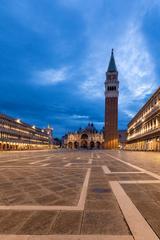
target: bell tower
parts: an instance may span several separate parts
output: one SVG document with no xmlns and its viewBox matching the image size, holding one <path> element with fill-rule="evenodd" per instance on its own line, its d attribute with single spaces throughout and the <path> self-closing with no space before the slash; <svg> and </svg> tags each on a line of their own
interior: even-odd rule
<svg viewBox="0 0 160 240">
<path fill-rule="evenodd" d="M 106 71 L 105 90 L 105 120 L 104 139 L 104 148 L 107 149 L 114 149 L 118 148 L 118 102 L 119 88 L 118 73 L 117 68 L 115 62 L 113 49 L 112 48 L 111 56 L 107 72 Z"/>
</svg>

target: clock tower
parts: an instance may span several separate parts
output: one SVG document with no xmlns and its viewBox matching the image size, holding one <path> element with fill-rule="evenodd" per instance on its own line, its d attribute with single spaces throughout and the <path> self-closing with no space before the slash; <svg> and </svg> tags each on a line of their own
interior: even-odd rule
<svg viewBox="0 0 160 240">
<path fill-rule="evenodd" d="M 106 71 L 105 90 L 105 120 L 104 139 L 104 148 L 107 149 L 114 149 L 118 148 L 118 102 L 119 88 L 118 73 L 115 62 L 113 49 L 112 48 L 111 56 L 107 72 Z"/>
</svg>

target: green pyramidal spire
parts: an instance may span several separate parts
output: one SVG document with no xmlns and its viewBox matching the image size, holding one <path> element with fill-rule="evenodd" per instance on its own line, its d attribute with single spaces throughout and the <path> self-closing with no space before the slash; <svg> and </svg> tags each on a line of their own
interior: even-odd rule
<svg viewBox="0 0 160 240">
<path fill-rule="evenodd" d="M 111 56 L 108 68 L 108 70 L 106 71 L 111 72 L 117 72 L 117 68 L 115 62 L 114 56 L 114 52 L 112 51 L 114 51 L 112 48 Z"/>
</svg>

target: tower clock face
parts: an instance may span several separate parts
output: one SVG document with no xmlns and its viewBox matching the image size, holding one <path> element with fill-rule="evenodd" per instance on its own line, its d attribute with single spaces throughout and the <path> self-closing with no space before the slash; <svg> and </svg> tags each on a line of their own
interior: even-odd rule
<svg viewBox="0 0 160 240">
<path fill-rule="evenodd" d="M 112 74 L 110 77 L 111 80 L 114 80 L 115 78 Z"/>
</svg>

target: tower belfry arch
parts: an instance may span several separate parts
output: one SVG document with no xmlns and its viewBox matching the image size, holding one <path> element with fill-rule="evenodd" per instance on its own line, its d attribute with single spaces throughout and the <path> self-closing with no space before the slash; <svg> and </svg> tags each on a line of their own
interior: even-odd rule
<svg viewBox="0 0 160 240">
<path fill-rule="evenodd" d="M 110 60 L 106 74 L 105 87 L 105 120 L 104 139 L 104 148 L 107 149 L 114 149 L 118 148 L 118 104 L 119 88 L 118 73 L 114 57 L 114 50 L 112 49 Z"/>
</svg>

